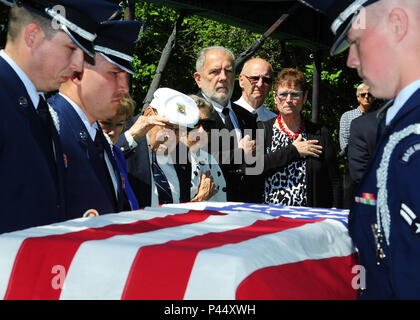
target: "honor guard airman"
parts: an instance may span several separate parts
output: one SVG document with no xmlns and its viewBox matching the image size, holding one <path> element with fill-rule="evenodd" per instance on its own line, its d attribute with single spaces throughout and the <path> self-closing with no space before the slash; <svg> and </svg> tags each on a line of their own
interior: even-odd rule
<svg viewBox="0 0 420 320">
<path fill-rule="evenodd" d="M 85 60 L 83 72 L 77 73 L 60 86 L 59 93 L 48 100 L 57 114 L 61 125 L 60 134 L 60 140 L 68 162 L 64 177 L 66 208 L 66 215 L 67 219 L 89 216 L 97 215 L 120 212 L 124 210 L 131 210 L 124 192 L 124 185 L 113 153 L 112 142 L 107 140 L 97 121 L 112 118 L 116 113 L 124 95 L 128 93 L 128 73 L 135 74 L 134 68 L 132 64 L 135 46 L 140 32 L 144 24 L 137 21 L 112 21 L 103 22 L 97 32 L 97 37 L 94 42 L 95 58 Z"/>
<path fill-rule="evenodd" d="M 358 188 L 355 192 L 349 219 L 349 227 L 351 236 L 360 253 L 360 264 L 366 269 L 366 289 L 360 292 L 359 299 L 420 299 L 420 218 L 420 196 L 418 183 L 420 176 L 420 54 L 418 49 L 420 45 L 420 2 L 403 0 L 304 0 L 300 1 L 328 14 L 333 20 L 331 28 L 337 38 L 331 49 L 331 55 L 350 47 L 347 62 L 348 67 L 357 69 L 359 76 L 370 86 L 373 96 L 394 102 L 377 113 L 380 121 L 376 148 L 372 154 L 365 173 Z"/>
<path fill-rule="evenodd" d="M 46 103 L 44 93 L 55 90 L 76 72 L 82 72 L 84 54 L 93 55 L 93 42 L 100 22 L 107 19 L 119 11 L 119 6 L 102 0 L 22 0 L 18 1 L 1 1 L 11 6 L 8 24 L 7 42 L 4 50 L 0 50 L 0 99 L 1 103 L 0 114 L 0 176 L 2 181 L 0 189 L 0 201 L 2 205 L 0 212 L 0 233 L 53 223 L 65 219 L 65 207 L 63 183 L 63 173 L 65 161 L 58 135 L 59 125 L 56 115 Z"/>
</svg>

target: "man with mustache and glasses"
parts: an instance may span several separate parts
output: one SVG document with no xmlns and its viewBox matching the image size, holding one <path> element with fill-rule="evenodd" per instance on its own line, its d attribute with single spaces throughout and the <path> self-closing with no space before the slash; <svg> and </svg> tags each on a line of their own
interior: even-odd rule
<svg viewBox="0 0 420 320">
<path fill-rule="evenodd" d="M 86 60 L 83 72 L 74 74 L 72 78 L 60 86 L 59 93 L 48 100 L 58 115 L 58 119 L 61 125 L 60 138 L 66 158 L 65 178 L 67 211 L 67 216 L 73 218 L 130 210 L 129 204 L 123 191 L 122 182 L 118 168 L 109 143 L 99 126 L 98 120 L 104 120 L 115 116 L 123 96 L 128 93 L 128 73 L 135 74 L 132 64 L 135 45 L 141 28 L 144 24 L 134 21 L 108 21 L 101 24 L 98 30 L 94 48 L 96 52 L 94 60 Z"/>
<path fill-rule="evenodd" d="M 273 70 L 271 64 L 267 61 L 261 58 L 253 58 L 246 61 L 239 76 L 239 84 L 242 90 L 242 96 L 234 103 L 241 106 L 249 112 L 257 115 L 257 121 L 267 121 L 276 117 L 278 115 L 264 107 L 264 101 L 270 92 L 273 80 Z"/>
<path fill-rule="evenodd" d="M 235 69 L 233 53 L 227 48 L 216 46 L 204 48 L 200 51 L 196 63 L 196 71 L 194 75 L 195 81 L 201 90 L 198 95 L 212 103 L 214 110 L 209 118 L 214 121 L 216 129 L 212 129 L 209 138 L 208 152 L 218 161 L 227 182 L 227 200 L 241 202 L 261 202 L 259 188 L 263 188 L 261 182 L 256 182 L 257 176 L 247 174 L 248 156 L 254 152 L 256 147 L 255 137 L 257 126 L 255 116 L 243 108 L 230 101 L 233 92 Z"/>
</svg>

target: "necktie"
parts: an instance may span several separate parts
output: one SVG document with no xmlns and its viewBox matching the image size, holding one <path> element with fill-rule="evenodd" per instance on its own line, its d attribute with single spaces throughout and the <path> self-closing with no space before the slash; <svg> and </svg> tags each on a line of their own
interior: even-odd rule
<svg viewBox="0 0 420 320">
<path fill-rule="evenodd" d="M 41 121 L 43 127 L 47 135 L 48 139 L 48 141 L 51 141 L 52 137 L 51 128 L 52 119 L 49 110 L 48 105 L 44 98 L 41 95 L 40 97 L 37 109 L 37 113 Z"/>
<path fill-rule="evenodd" d="M 233 123 L 232 123 L 230 115 L 230 109 L 226 107 L 222 110 L 222 112 L 225 117 L 225 127 L 230 131 L 234 129 Z"/>
<path fill-rule="evenodd" d="M 171 190 L 167 179 L 163 171 L 158 164 L 155 152 L 152 151 L 152 167 L 154 180 L 157 188 L 159 201 L 159 204 L 162 204 L 173 203 L 173 199 Z"/>
<path fill-rule="evenodd" d="M 40 94 L 38 106 L 36 110 L 38 116 L 40 120 L 41 125 L 45 134 L 45 142 L 43 138 L 40 141 L 41 145 L 49 164 L 50 168 L 55 175 L 56 165 L 55 161 L 56 157 L 55 152 L 53 145 L 52 130 L 52 120 L 48 105 L 44 98 Z"/>
<path fill-rule="evenodd" d="M 96 150 L 96 153 L 94 158 L 95 160 L 96 165 L 99 166 L 100 172 L 102 172 L 103 177 L 100 177 L 104 184 L 105 184 L 104 187 L 108 189 L 114 197 L 115 200 L 115 194 L 114 185 L 112 181 L 108 167 L 106 163 L 105 156 L 105 143 L 107 143 L 104 138 L 101 131 L 97 129 L 94 142 Z"/>
</svg>

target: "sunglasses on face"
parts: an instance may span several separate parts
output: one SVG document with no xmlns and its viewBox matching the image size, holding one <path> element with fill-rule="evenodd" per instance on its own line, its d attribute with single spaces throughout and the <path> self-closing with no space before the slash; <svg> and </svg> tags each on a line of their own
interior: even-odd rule
<svg viewBox="0 0 420 320">
<path fill-rule="evenodd" d="M 200 129 L 198 128 L 203 127 L 203 130 L 210 133 L 211 129 L 215 128 L 214 124 L 216 123 L 212 120 L 208 119 L 200 119 L 194 127 L 195 130 L 196 129 Z M 188 131 L 192 131 L 193 129 L 193 128 L 188 128 Z"/>
<path fill-rule="evenodd" d="M 369 93 L 361 93 L 360 96 L 364 98 L 367 96 L 370 98 L 372 98 L 372 95 Z"/>
<path fill-rule="evenodd" d="M 281 100 L 286 100 L 289 95 L 290 95 L 291 99 L 296 100 L 302 97 L 303 95 L 303 91 L 296 91 L 288 92 L 286 91 L 282 92 L 274 91 L 277 97 Z"/>
<path fill-rule="evenodd" d="M 269 77 L 257 76 L 248 76 L 243 74 L 249 81 L 252 85 L 254 85 L 258 83 L 260 79 L 262 79 L 262 83 L 266 85 L 271 85 L 273 81 L 273 79 Z"/>
</svg>

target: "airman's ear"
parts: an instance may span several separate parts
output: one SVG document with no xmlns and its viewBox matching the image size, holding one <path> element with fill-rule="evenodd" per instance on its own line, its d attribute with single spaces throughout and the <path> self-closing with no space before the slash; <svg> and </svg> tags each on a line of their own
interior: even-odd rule
<svg viewBox="0 0 420 320">
<path fill-rule="evenodd" d="M 389 29 L 391 32 L 394 38 L 397 42 L 403 40 L 408 31 L 408 16 L 404 9 L 400 8 L 394 8 L 389 14 L 388 18 L 388 22 L 390 27 Z"/>
<path fill-rule="evenodd" d="M 41 43 L 45 36 L 45 35 L 43 31 L 38 24 L 33 23 L 29 23 L 25 28 L 23 32 L 24 32 L 24 38 L 26 46 L 33 49 L 38 47 Z"/>
</svg>

